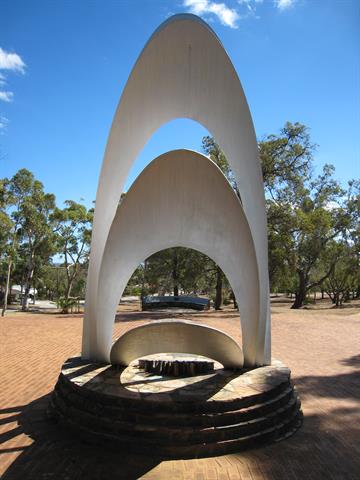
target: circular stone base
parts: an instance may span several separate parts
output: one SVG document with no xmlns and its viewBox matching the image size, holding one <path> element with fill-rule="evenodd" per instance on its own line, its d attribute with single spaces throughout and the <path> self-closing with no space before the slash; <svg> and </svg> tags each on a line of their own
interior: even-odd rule
<svg viewBox="0 0 360 480">
<path fill-rule="evenodd" d="M 151 374 L 140 370 L 137 361 L 124 368 L 103 364 L 88 363 L 75 356 L 64 363 L 49 406 L 49 413 L 84 439 L 129 452 L 161 456 L 168 458 L 190 458 L 217 455 L 235 452 L 267 442 L 280 440 L 294 433 L 301 424 L 302 416 L 299 399 L 290 380 L 290 370 L 280 362 L 274 360 L 271 366 L 239 371 L 226 370 L 216 363 L 214 372 L 194 376 L 177 378 Z"/>
</svg>

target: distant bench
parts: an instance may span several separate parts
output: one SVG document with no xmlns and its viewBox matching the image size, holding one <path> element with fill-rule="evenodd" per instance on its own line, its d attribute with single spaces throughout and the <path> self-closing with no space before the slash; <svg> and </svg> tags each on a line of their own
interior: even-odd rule
<svg viewBox="0 0 360 480">
<path fill-rule="evenodd" d="M 206 298 L 190 296 L 147 296 L 142 298 L 142 310 L 146 310 L 168 308 L 184 308 L 198 310 L 208 310 L 210 307 L 210 300 Z"/>
</svg>

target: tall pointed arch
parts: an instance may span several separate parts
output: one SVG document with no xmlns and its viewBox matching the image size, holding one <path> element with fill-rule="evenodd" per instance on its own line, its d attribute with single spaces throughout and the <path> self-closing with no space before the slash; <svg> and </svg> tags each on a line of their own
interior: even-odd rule
<svg viewBox="0 0 360 480">
<path fill-rule="evenodd" d="M 154 131 L 171 119 L 183 117 L 198 121 L 212 133 L 222 148 L 231 166 L 240 191 L 244 210 L 254 242 L 257 272 L 259 278 L 257 335 L 254 341 L 255 355 L 253 364 L 261 365 L 270 362 L 270 321 L 267 261 L 267 236 L 264 192 L 256 139 L 249 109 L 239 80 L 233 65 L 216 35 L 202 20 L 192 15 L 176 15 L 164 23 L 155 31 L 136 62 L 122 95 L 112 125 L 106 149 L 98 186 L 87 288 L 83 338 L 83 357 L 93 358 L 93 339 L 96 328 L 96 306 L 98 294 L 100 270 L 108 234 L 115 215 L 128 173 L 138 154 Z"/>
</svg>

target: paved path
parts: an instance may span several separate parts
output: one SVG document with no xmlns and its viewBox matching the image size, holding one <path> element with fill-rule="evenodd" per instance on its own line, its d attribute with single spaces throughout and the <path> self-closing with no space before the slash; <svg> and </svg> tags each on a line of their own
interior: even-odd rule
<svg viewBox="0 0 360 480">
<path fill-rule="evenodd" d="M 280 359 L 292 369 L 292 375 L 301 396 L 305 418 L 303 427 L 295 436 L 284 442 L 248 452 L 200 460 L 163 461 L 157 458 L 130 456 L 124 452 L 110 453 L 80 443 L 43 419 L 48 397 L 56 381 L 61 365 L 66 358 L 80 351 L 82 322 L 82 316 L 14 313 L 0 320 L 1 356 L 0 407 L 0 472 L 5 480 L 17 480 L 134 479 L 138 478 L 175 480 L 179 479 L 208 480 L 321 479 L 360 479 L 360 358 L 359 354 L 360 336 L 360 320 L 359 309 L 351 308 L 341 310 L 327 309 L 316 311 L 290 311 L 288 305 L 273 306 L 273 356 Z M 192 318 L 224 330 L 240 339 L 238 321 L 232 310 L 227 311 L 195 314 Z M 170 316 L 128 311 L 134 306 L 125 306 L 115 325 L 115 337 L 125 330 L 141 323 L 150 316 L 157 318 Z"/>
</svg>

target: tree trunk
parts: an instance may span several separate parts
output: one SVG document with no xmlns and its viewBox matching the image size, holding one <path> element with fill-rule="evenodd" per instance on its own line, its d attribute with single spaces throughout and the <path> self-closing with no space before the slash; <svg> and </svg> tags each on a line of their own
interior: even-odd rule
<svg viewBox="0 0 360 480">
<path fill-rule="evenodd" d="M 306 290 L 306 278 L 304 273 L 303 272 L 299 272 L 299 286 L 296 292 L 295 293 L 295 300 L 291 308 L 293 309 L 297 309 L 302 307 L 306 298 L 307 291 Z"/>
<path fill-rule="evenodd" d="M 233 301 L 233 305 L 234 309 L 238 310 L 238 304 L 236 300 L 236 298 L 232 289 L 231 292 L 230 296 Z"/>
<path fill-rule="evenodd" d="M 22 299 L 22 311 L 24 311 L 28 310 L 29 296 L 30 289 L 32 282 L 34 271 L 34 262 L 33 264 L 34 253 L 31 254 L 31 255 L 29 268 L 26 280 L 25 281 L 25 290 Z"/>
<path fill-rule="evenodd" d="M 70 297 L 74 279 L 75 278 L 75 274 L 70 277 L 70 280 L 68 276 L 68 284 L 65 293 L 65 298 L 66 302 L 62 310 L 62 313 L 67 314 L 69 313 L 69 308 L 68 301 Z"/>
<path fill-rule="evenodd" d="M 142 279 L 141 294 L 141 301 L 145 296 L 145 292 L 146 274 L 147 266 L 147 262 L 145 259 L 144 263 L 144 267 Z"/>
<path fill-rule="evenodd" d="M 179 288 L 178 281 L 179 283 L 178 276 L 178 257 L 176 249 L 174 247 L 173 256 L 173 266 L 172 270 L 173 288 L 173 292 L 174 296 L 179 296 Z"/>
<path fill-rule="evenodd" d="M 72 277 L 70 281 L 68 283 L 67 288 L 65 293 L 65 297 L 67 301 L 70 298 L 71 294 L 72 287 L 73 285 L 74 277 Z"/>
<path fill-rule="evenodd" d="M 327 293 L 333 305 L 335 305 L 336 301 L 336 293 L 334 291 L 330 292 L 328 291 Z"/>
<path fill-rule="evenodd" d="M 9 291 L 10 280 L 11 276 L 12 260 L 9 260 L 8 268 L 7 269 L 6 284 L 4 298 L 4 303 L 1 315 L 2 317 L 5 316 L 5 315 L 7 308 L 8 299 Z"/>
<path fill-rule="evenodd" d="M 337 292 L 336 291 L 335 298 L 335 306 L 338 307 L 340 303 L 340 294 Z"/>
<path fill-rule="evenodd" d="M 216 293 L 214 306 L 215 310 L 219 310 L 221 309 L 222 301 L 222 290 L 223 278 L 223 274 L 219 266 L 217 266 L 216 275 Z"/>
<path fill-rule="evenodd" d="M 25 289 L 22 299 L 22 311 L 27 311 L 28 309 L 29 301 L 29 297 L 30 285 L 31 284 L 27 283 Z"/>
</svg>

